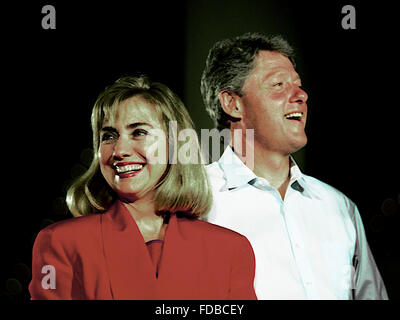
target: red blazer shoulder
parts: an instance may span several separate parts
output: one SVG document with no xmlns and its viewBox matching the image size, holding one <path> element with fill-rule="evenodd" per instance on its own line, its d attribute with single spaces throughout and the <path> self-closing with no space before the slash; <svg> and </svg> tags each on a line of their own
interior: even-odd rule
<svg viewBox="0 0 400 320">
<path fill-rule="evenodd" d="M 85 216 L 71 218 L 54 223 L 41 230 L 38 235 L 46 233 L 50 234 L 56 239 L 60 239 L 67 238 L 69 243 L 72 240 L 79 242 L 83 238 L 87 240 L 86 236 L 88 232 L 92 234 L 100 232 L 100 214 L 93 214 Z"/>
<path fill-rule="evenodd" d="M 192 220 L 181 218 L 179 224 L 183 237 L 197 238 L 198 243 L 201 243 L 203 246 L 206 245 L 209 251 L 219 255 L 224 255 L 223 252 L 232 257 L 238 255 L 243 257 L 247 261 L 254 261 L 255 258 L 251 244 L 246 237 L 237 232 L 212 223 L 200 220 Z"/>
<path fill-rule="evenodd" d="M 188 253 L 188 259 L 183 263 L 187 263 L 187 267 L 180 268 L 180 274 L 189 278 L 191 272 L 195 270 L 196 266 L 193 266 L 195 259 L 202 259 L 198 263 L 203 265 L 201 272 L 205 274 L 209 282 L 218 283 L 226 283 L 229 288 L 227 293 L 219 293 L 223 299 L 235 299 L 239 300 L 256 299 L 253 285 L 255 272 L 255 256 L 251 245 L 246 237 L 232 230 L 201 220 L 191 220 L 184 218 L 179 218 L 177 225 L 180 232 L 172 234 L 179 237 L 174 243 L 181 248 L 177 252 L 183 252 Z M 216 299 L 211 294 L 208 298 L 205 294 L 204 299 Z M 223 285 L 213 290 L 215 291 L 222 290 Z M 196 277 L 193 273 L 191 277 Z"/>
<path fill-rule="evenodd" d="M 80 299 L 85 297 L 81 293 L 83 284 L 78 279 L 77 275 L 83 272 L 88 265 L 88 261 L 98 261 L 101 268 L 102 254 L 102 238 L 100 221 L 101 217 L 98 213 L 87 216 L 72 218 L 57 222 L 48 226 L 40 231 L 37 236 L 33 247 L 32 260 L 32 278 L 29 287 L 32 299 Z M 106 286 L 101 286 L 105 293 L 108 289 Z"/>
</svg>

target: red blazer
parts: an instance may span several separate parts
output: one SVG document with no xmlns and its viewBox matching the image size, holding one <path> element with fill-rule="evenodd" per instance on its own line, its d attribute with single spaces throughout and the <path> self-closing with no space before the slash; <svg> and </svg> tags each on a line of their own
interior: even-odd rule
<svg viewBox="0 0 400 320">
<path fill-rule="evenodd" d="M 253 286 L 255 267 L 254 255 L 249 241 L 243 236 L 233 231 L 203 221 L 177 217 L 172 215 L 165 233 L 163 250 L 159 267 L 158 278 L 156 278 L 154 266 L 143 238 L 132 216 L 120 201 L 116 202 L 105 214 L 97 214 L 65 220 L 54 224 L 42 230 L 37 236 L 33 249 L 32 278 L 29 288 L 31 299 L 150 299 L 180 300 L 256 299 Z M 50 288 L 46 289 L 42 285 L 42 279 L 47 276 L 48 270 L 42 271 L 44 265 L 55 266 L 55 289 Z"/>
</svg>

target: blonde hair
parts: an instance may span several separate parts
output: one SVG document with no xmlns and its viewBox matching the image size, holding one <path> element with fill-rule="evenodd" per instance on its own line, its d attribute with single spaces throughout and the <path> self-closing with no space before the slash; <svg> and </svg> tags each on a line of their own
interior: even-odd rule
<svg viewBox="0 0 400 320">
<path fill-rule="evenodd" d="M 117 195 L 108 184 L 100 171 L 98 150 L 100 145 L 100 131 L 103 125 L 104 119 L 109 119 L 115 113 L 116 107 L 119 103 L 134 96 L 140 97 L 155 106 L 161 116 L 164 128 L 168 128 L 168 124 L 172 121 L 176 121 L 177 133 L 184 129 L 194 129 L 194 125 L 187 111 L 179 97 L 163 84 L 151 81 L 144 75 L 136 77 L 129 76 L 120 78 L 113 84 L 105 89 L 98 97 L 92 110 L 91 123 L 93 134 L 93 159 L 89 169 L 71 185 L 67 192 L 67 204 L 74 217 L 107 211 L 117 198 Z M 155 195 L 156 213 L 163 216 L 168 213 L 175 213 L 189 217 L 197 218 L 206 214 L 211 207 L 212 195 L 204 165 L 200 161 L 196 164 L 183 164 L 178 161 L 177 163 L 168 163 L 165 173 L 155 187 Z M 178 143 L 169 147 L 176 151 L 183 142 L 177 141 L 176 137 L 168 137 L 171 132 L 165 130 L 168 141 Z M 198 141 L 196 141 L 198 159 L 202 159 Z"/>
</svg>

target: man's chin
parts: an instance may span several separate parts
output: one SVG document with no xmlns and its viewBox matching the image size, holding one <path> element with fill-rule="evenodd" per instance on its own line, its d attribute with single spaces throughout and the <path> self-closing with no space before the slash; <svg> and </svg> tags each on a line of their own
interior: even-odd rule
<svg viewBox="0 0 400 320">
<path fill-rule="evenodd" d="M 295 141 L 291 144 L 291 149 L 290 154 L 292 154 L 298 151 L 299 151 L 307 145 L 308 140 L 306 136 L 305 135 L 303 139 L 299 139 Z"/>
</svg>

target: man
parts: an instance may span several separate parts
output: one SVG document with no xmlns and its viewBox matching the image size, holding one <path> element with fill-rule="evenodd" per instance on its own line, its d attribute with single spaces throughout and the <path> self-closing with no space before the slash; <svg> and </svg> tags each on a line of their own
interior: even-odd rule
<svg viewBox="0 0 400 320">
<path fill-rule="evenodd" d="M 230 228 L 246 236 L 252 244 L 256 258 L 255 290 L 259 299 L 388 299 L 386 290 L 367 243 L 361 217 L 355 204 L 338 190 L 316 179 L 302 173 L 290 155 L 306 145 L 307 137 L 304 130 L 307 116 L 307 93 L 301 88 L 301 80 L 294 68 L 293 51 L 289 44 L 279 36 L 269 37 L 252 32 L 241 36 L 216 43 L 209 53 L 201 81 L 201 90 L 207 110 L 219 129 L 230 128 L 233 138 L 219 160 L 211 164 L 207 168 L 213 190 L 214 206 L 208 216 L 208 221 Z M 246 145 L 246 158 L 241 151 L 249 140 L 248 129 L 254 129 L 254 143 Z M 239 139 L 234 134 L 235 130 L 243 133 Z M 253 157 L 248 157 L 249 151 Z"/>
</svg>

